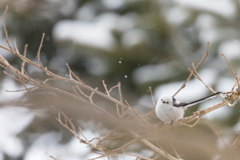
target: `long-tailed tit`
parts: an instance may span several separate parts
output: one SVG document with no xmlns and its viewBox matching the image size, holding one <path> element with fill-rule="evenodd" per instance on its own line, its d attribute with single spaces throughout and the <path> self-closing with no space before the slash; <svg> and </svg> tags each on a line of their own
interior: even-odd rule
<svg viewBox="0 0 240 160">
<path fill-rule="evenodd" d="M 182 118 L 183 118 L 185 110 L 189 107 L 202 102 L 206 100 L 214 98 L 217 95 L 223 93 L 221 92 L 217 92 L 214 94 L 189 103 L 183 102 L 181 102 L 172 97 L 168 95 L 164 95 L 159 98 L 157 102 L 156 109 L 156 114 L 158 118 L 162 121 L 167 123 L 171 123 L 173 121 L 171 120 L 176 120 L 176 121 Z"/>
</svg>

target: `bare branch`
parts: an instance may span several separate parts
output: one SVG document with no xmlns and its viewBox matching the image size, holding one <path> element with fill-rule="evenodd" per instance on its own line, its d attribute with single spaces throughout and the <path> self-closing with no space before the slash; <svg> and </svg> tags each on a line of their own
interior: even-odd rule
<svg viewBox="0 0 240 160">
<path fill-rule="evenodd" d="M 239 134 L 235 141 L 234 141 L 230 147 L 233 149 L 235 149 L 239 147 L 240 145 L 240 134 Z"/>
<path fill-rule="evenodd" d="M 236 99 L 233 104 L 229 103 L 228 104 L 230 107 L 234 107 L 237 103 L 238 99 Z"/>
<path fill-rule="evenodd" d="M 178 159 L 181 159 L 177 151 L 172 142 L 172 136 L 170 131 L 169 130 L 168 128 L 167 130 L 170 137 L 169 141 L 170 143 L 170 145 L 173 150 L 175 154 Z"/>
<path fill-rule="evenodd" d="M 8 9 L 8 7 L 7 5 L 4 13 L 2 17 L 3 26 L 6 38 L 6 41 L 10 50 L 12 50 L 12 48 L 9 42 L 8 37 L 8 31 L 6 30 L 4 18 L 6 13 Z"/>
<path fill-rule="evenodd" d="M 92 98 L 95 92 L 92 91 L 89 97 L 90 102 L 93 103 L 93 102 Z M 98 90 L 98 87 L 96 87 L 95 90 Z"/>
<path fill-rule="evenodd" d="M 17 54 L 20 54 L 18 48 L 17 49 L 16 39 L 14 37 L 14 44 L 16 51 Z"/>
<path fill-rule="evenodd" d="M 156 107 L 156 105 L 152 91 L 151 85 L 150 87 L 149 85 L 149 89 L 151 97 L 154 107 Z"/>
<path fill-rule="evenodd" d="M 118 148 L 113 150 L 114 153 L 119 152 L 123 152 L 134 143 L 140 140 L 139 138 L 135 138 L 129 142 L 122 147 Z"/>
<path fill-rule="evenodd" d="M 107 85 L 106 85 L 104 80 L 102 80 L 103 85 L 108 96 L 110 97 L 110 94 L 107 88 Z"/>
<path fill-rule="evenodd" d="M 24 74 L 24 70 L 25 64 L 27 62 L 23 61 L 21 65 L 21 73 Z M 28 44 L 26 44 L 24 48 L 24 57 L 26 57 L 27 50 L 28 46 Z"/>
<path fill-rule="evenodd" d="M 240 145 L 240 135 L 238 135 L 238 136 L 235 140 L 231 145 L 231 146 L 224 151 L 221 156 L 218 160 L 224 160 L 229 159 L 229 157 L 231 157 L 232 160 L 233 157 L 230 156 L 232 156 L 234 156 L 233 152 L 234 154 L 234 152 L 239 153 L 239 150 L 238 149 Z M 239 158 L 239 154 L 238 157 L 235 157 L 236 160 Z"/>
<path fill-rule="evenodd" d="M 55 160 L 59 160 L 54 157 L 50 155 L 46 152 L 45 153 L 46 155 Z"/>
<path fill-rule="evenodd" d="M 199 124 L 206 125 L 212 130 L 215 135 L 216 136 L 221 140 L 225 148 L 227 147 L 227 145 L 223 139 L 222 134 L 222 133 L 218 127 L 212 122 L 209 120 L 205 119 L 201 119 L 201 122 L 200 120 Z"/>
<path fill-rule="evenodd" d="M 192 75 L 192 73 L 190 73 L 190 74 L 184 83 L 180 88 L 172 97 L 174 97 L 185 87 L 187 82 L 191 79 Z M 207 49 L 205 54 L 201 61 L 200 61 L 196 67 L 196 69 L 200 66 L 208 55 L 209 43 L 208 41 L 207 44 Z"/>
<path fill-rule="evenodd" d="M 29 88 L 29 90 L 33 88 L 42 88 L 59 93 L 84 103 L 103 113 L 108 118 L 116 124 L 119 125 L 119 130 L 130 133 L 135 137 L 132 141 L 128 142 L 123 146 L 112 151 L 101 145 L 101 141 L 113 138 L 112 135 L 116 130 L 117 127 L 104 136 L 100 137 L 96 137 L 89 141 L 87 139 L 79 126 L 79 130 L 83 137 L 83 139 L 81 139 L 76 130 L 73 124 L 72 119 L 68 118 L 62 111 L 58 110 L 57 109 L 58 115 L 57 119 L 60 124 L 73 133 L 73 135 L 79 139 L 80 143 L 83 143 L 101 152 L 100 155 L 103 157 L 108 157 L 116 155 L 131 155 L 131 154 L 123 152 L 135 142 L 140 141 L 157 153 L 171 160 L 179 160 L 180 158 L 176 152 L 177 158 L 168 153 L 161 148 L 163 147 L 158 147 L 153 144 L 144 138 L 149 138 L 152 133 L 156 128 L 160 131 L 173 127 L 185 125 L 189 127 L 195 126 L 199 121 L 201 116 L 213 111 L 227 104 L 231 101 L 236 101 L 240 95 L 240 91 L 237 89 L 231 92 L 227 96 L 224 101 L 217 104 L 208 108 L 195 112 L 192 116 L 186 117 L 178 121 L 175 121 L 171 124 L 163 124 L 161 128 L 157 125 L 152 124 L 143 118 L 151 115 L 155 113 L 155 109 L 141 117 L 127 102 L 124 105 L 121 89 L 121 83 L 118 81 L 118 85 L 114 86 L 108 91 L 107 86 L 103 80 L 103 85 L 105 89 L 107 94 L 101 92 L 87 85 L 81 81 L 79 77 L 75 75 L 67 63 L 66 65 L 69 71 L 69 75 L 66 77 L 62 77 L 55 74 L 43 67 L 40 57 L 40 54 L 45 34 L 43 34 L 37 54 L 39 65 L 35 63 L 26 57 L 27 46 L 25 45 L 24 53 L 25 54 L 21 55 L 17 47 L 16 41 L 14 38 L 14 43 L 16 50 L 15 52 L 10 46 L 8 39 L 7 31 L 4 23 L 4 28 L 6 36 L 6 40 L 10 48 L 8 48 L 1 46 L 0 47 L 12 53 L 18 57 L 23 61 L 21 68 L 21 72 L 9 64 L 7 60 L 0 55 L 0 66 L 8 70 L 11 74 L 4 72 L 12 78 L 22 83 L 26 88 L 26 84 L 30 84 L 36 87 Z M 115 104 L 117 112 L 120 118 L 113 116 L 109 111 L 102 108 L 93 103 L 93 98 L 92 100 L 94 94 L 96 94 Z M 27 73 L 24 67 L 25 63 L 32 65 L 40 69 L 49 76 L 46 80 L 36 80 L 31 78 Z M 196 69 L 201 65 L 208 54 L 209 42 L 207 45 L 207 50 L 204 56 L 195 68 L 193 63 L 193 69 L 188 78 L 184 83 L 182 87 L 174 94 L 174 96 L 182 89 L 183 89 L 192 76 L 193 75 L 201 81 L 207 87 L 214 92 L 211 87 L 208 87 L 201 79 Z M 73 87 L 73 92 L 62 89 L 56 87 L 56 88 L 46 84 L 49 80 L 58 80 L 66 82 L 70 82 Z M 131 121 L 140 120 L 135 123 L 131 123 L 134 125 L 136 124 L 144 128 L 145 127 L 150 130 L 143 133 L 137 130 L 130 129 L 126 123 L 132 116 L 135 119 Z M 119 96 L 119 100 L 109 96 L 113 89 L 118 87 Z M 151 86 L 149 88 L 151 96 L 154 106 L 156 106 L 152 92 Z M 145 159 L 149 159 L 151 158 L 142 157 L 137 155 L 133 155 L 136 159 L 140 158 Z M 81 89 L 88 90 L 89 94 L 85 94 Z M 196 121 L 192 126 L 187 123 L 193 122 L 195 119 Z M 235 74 L 236 81 L 239 85 L 239 80 Z M 129 117 L 125 116 L 125 112 L 130 113 Z M 145 135 L 140 136 L 139 133 L 143 134 Z M 4 14 L 5 16 L 6 10 Z"/>
<path fill-rule="evenodd" d="M 37 54 L 38 60 L 40 67 L 43 67 L 41 62 L 40 55 L 41 49 L 43 45 L 43 41 L 45 36 L 45 33 L 43 33 L 42 37 L 39 48 Z"/>
<path fill-rule="evenodd" d="M 154 125 L 150 123 L 144 119 L 138 114 L 137 113 L 136 111 L 132 109 L 132 108 L 125 99 L 125 103 L 127 104 L 128 108 L 134 115 L 145 123 L 151 126 L 152 126 Z"/>
<path fill-rule="evenodd" d="M 124 116 L 125 112 L 124 113 L 124 109 L 125 108 L 121 107 L 123 109 L 121 113 L 120 114 L 119 106 L 120 105 L 116 104 L 117 112 L 118 116 L 121 118 Z"/>
<path fill-rule="evenodd" d="M 87 98 L 89 98 L 89 96 L 84 93 L 80 88 L 81 87 L 77 86 L 76 87 L 81 94 Z"/>
<path fill-rule="evenodd" d="M 143 116 L 142 117 L 144 118 L 149 116 L 155 113 L 155 109 L 151 111 Z"/>
<path fill-rule="evenodd" d="M 109 93 L 111 93 L 113 89 L 118 87 L 118 85 L 116 85 L 114 86 L 109 89 Z"/>
<path fill-rule="evenodd" d="M 176 158 L 168 153 L 160 149 L 147 140 L 145 139 L 143 139 L 139 140 L 149 147 L 154 151 L 167 158 L 170 160 L 178 160 L 180 159 Z M 138 137 L 138 134 L 132 130 L 129 130 L 130 133 L 136 137 Z"/>
<path fill-rule="evenodd" d="M 81 84 L 85 86 L 85 84 L 81 81 L 79 77 L 77 76 L 76 75 L 71 69 L 68 64 L 67 62 L 66 65 L 69 70 L 71 76 L 71 73 Z M 72 77 L 71 78 L 72 80 Z"/>
<path fill-rule="evenodd" d="M 88 140 L 83 133 L 80 127 L 78 127 L 78 128 L 80 132 L 83 136 L 86 141 L 88 142 Z"/>
<path fill-rule="evenodd" d="M 228 64 L 231 70 L 233 75 L 236 79 L 236 81 L 238 85 L 238 87 L 240 87 L 239 80 L 231 65 L 229 61 L 228 61 L 223 53 L 220 54 L 224 57 L 225 60 Z"/>
<path fill-rule="evenodd" d="M 20 90 L 14 90 L 16 91 L 4 90 L 7 92 L 17 92 L 26 91 L 27 89 L 24 89 Z M 38 87 L 30 87 L 32 88 L 28 88 L 28 91 L 29 90 L 37 88 Z"/>
<path fill-rule="evenodd" d="M 122 94 L 121 89 L 121 82 L 118 82 L 118 86 L 119 94 L 120 102 L 123 102 Z M 124 109 L 124 108 L 123 107 L 123 109 Z"/>
</svg>

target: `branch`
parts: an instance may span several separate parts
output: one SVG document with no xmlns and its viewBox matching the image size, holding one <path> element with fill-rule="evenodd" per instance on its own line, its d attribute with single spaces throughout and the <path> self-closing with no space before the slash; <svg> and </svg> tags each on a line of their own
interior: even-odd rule
<svg viewBox="0 0 240 160">
<path fill-rule="evenodd" d="M 231 70 L 233 75 L 236 79 L 236 81 L 238 85 L 238 87 L 240 87 L 239 80 L 237 76 L 236 75 L 236 74 L 233 69 L 230 63 L 226 58 L 222 52 L 221 54 L 224 58 L 228 64 Z"/>
<path fill-rule="evenodd" d="M 156 107 L 156 105 L 152 91 L 151 85 L 150 87 L 149 85 L 149 89 L 151 97 L 154 107 Z"/>
<path fill-rule="evenodd" d="M 191 72 L 190 74 L 184 83 L 180 88 L 172 97 L 175 97 L 186 85 L 186 84 L 191 78 L 193 74 Z M 207 44 L 207 49 L 205 54 L 201 61 L 200 61 L 196 67 L 196 69 L 200 66 L 208 55 L 209 43 L 208 41 Z"/>
</svg>

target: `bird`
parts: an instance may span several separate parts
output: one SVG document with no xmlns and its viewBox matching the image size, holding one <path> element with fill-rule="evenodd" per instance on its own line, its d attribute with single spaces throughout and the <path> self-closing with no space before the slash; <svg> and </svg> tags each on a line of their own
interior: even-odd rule
<svg viewBox="0 0 240 160">
<path fill-rule="evenodd" d="M 156 114 L 159 119 L 163 122 L 168 123 L 172 123 L 174 119 L 176 121 L 184 117 L 185 110 L 189 107 L 205 101 L 213 98 L 217 96 L 216 95 L 223 93 L 221 92 L 217 92 L 211 95 L 194 101 L 189 103 L 185 102 L 181 102 L 177 100 L 173 97 L 168 95 L 162 95 L 158 100 L 156 106 Z"/>
</svg>

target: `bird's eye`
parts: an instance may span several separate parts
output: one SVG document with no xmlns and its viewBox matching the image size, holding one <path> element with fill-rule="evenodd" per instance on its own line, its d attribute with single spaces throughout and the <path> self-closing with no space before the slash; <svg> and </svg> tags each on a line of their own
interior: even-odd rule
<svg viewBox="0 0 240 160">
<path fill-rule="evenodd" d="M 170 102 L 165 102 L 168 104 Z"/>
</svg>

